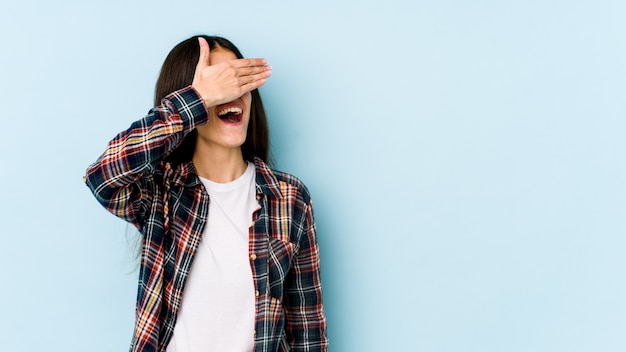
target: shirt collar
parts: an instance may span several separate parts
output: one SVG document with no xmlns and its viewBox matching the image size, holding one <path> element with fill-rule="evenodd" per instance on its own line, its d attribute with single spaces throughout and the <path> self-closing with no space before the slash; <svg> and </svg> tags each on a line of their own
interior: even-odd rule
<svg viewBox="0 0 626 352">
<path fill-rule="evenodd" d="M 256 172 L 256 176 L 257 192 L 260 193 L 277 198 L 282 198 L 283 196 L 280 190 L 279 182 L 272 171 L 265 162 L 264 162 L 259 158 L 255 156 L 254 161 Z"/>
<path fill-rule="evenodd" d="M 190 161 L 188 162 L 184 162 L 180 164 L 173 168 L 170 163 L 165 163 L 165 174 L 164 178 L 174 185 L 180 187 L 193 187 L 202 182 L 200 180 L 198 177 L 192 162 Z"/>
</svg>

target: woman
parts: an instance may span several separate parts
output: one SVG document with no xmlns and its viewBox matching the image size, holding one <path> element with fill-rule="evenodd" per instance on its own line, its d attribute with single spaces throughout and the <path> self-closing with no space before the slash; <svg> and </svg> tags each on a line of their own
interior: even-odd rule
<svg viewBox="0 0 626 352">
<path fill-rule="evenodd" d="M 103 154 L 87 171 L 86 183 L 100 203 L 111 212 L 136 226 L 142 235 L 142 242 L 135 330 L 131 351 L 190 352 L 195 351 L 327 351 L 326 325 L 322 302 L 318 251 L 311 199 L 306 187 L 293 176 L 271 170 L 266 164 L 269 150 L 267 122 L 258 89 L 272 73 L 264 59 L 245 59 L 232 43 L 221 37 L 198 36 L 185 40 L 173 49 L 164 62 L 156 87 L 155 108 L 112 140 Z"/>
</svg>

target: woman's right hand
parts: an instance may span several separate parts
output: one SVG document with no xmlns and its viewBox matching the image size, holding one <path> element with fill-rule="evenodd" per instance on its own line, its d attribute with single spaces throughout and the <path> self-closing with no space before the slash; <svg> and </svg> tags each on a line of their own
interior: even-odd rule
<svg viewBox="0 0 626 352">
<path fill-rule="evenodd" d="M 202 98 L 207 108 L 232 101 L 253 90 L 259 87 L 265 83 L 267 77 L 271 76 L 271 67 L 266 65 L 266 60 L 261 58 L 249 59 L 240 59 L 225 61 L 215 65 L 209 65 L 210 48 L 206 40 L 202 37 L 198 37 L 200 48 L 200 57 L 194 75 L 192 86 Z"/>
</svg>

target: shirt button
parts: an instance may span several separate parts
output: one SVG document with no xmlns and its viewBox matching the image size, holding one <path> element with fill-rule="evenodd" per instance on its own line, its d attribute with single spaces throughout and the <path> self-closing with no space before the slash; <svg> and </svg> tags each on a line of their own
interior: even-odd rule
<svg viewBox="0 0 626 352">
<path fill-rule="evenodd" d="M 252 254 L 250 257 L 251 260 L 256 260 L 257 258 L 256 254 Z"/>
<path fill-rule="evenodd" d="M 256 195 L 256 200 L 258 201 L 262 199 L 262 196 L 259 194 Z"/>
<path fill-rule="evenodd" d="M 260 293 L 259 292 L 257 289 L 255 292 L 255 296 L 257 296 L 258 297 Z"/>
</svg>

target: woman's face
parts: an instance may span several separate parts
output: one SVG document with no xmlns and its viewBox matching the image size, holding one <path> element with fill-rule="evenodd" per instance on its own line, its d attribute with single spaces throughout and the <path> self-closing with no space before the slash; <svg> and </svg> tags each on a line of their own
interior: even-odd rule
<svg viewBox="0 0 626 352">
<path fill-rule="evenodd" d="M 209 121 L 204 125 L 197 127 L 198 137 L 197 143 L 202 143 L 209 147 L 228 148 L 239 148 L 245 142 L 250 115 L 251 93 L 249 92 L 237 99 L 230 102 L 212 107 L 208 108 L 209 116 Z M 236 55 L 230 51 L 217 47 L 211 50 L 209 58 L 209 65 L 214 65 L 225 61 L 237 59 Z"/>
</svg>

